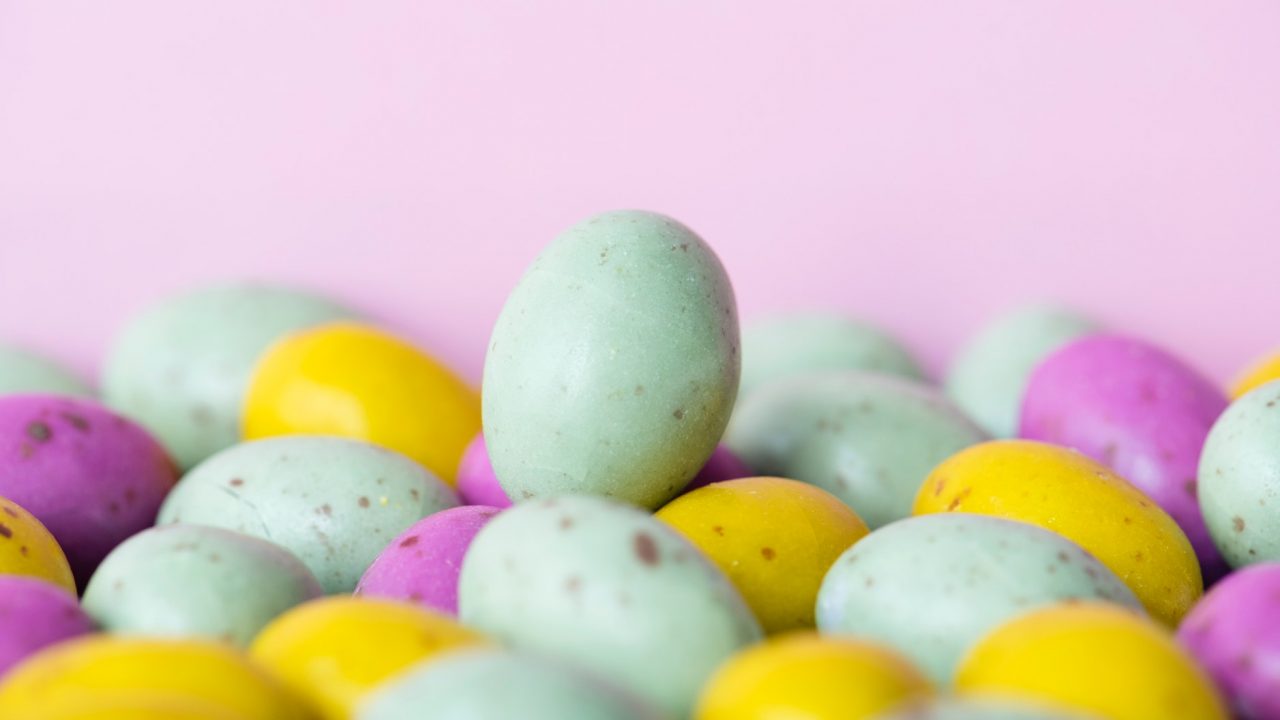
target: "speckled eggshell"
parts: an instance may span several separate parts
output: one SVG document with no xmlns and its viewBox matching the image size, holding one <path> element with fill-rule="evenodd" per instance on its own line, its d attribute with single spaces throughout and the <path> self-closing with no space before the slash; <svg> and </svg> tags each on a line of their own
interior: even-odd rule
<svg viewBox="0 0 1280 720">
<path fill-rule="evenodd" d="M 895 375 L 915 380 L 922 380 L 924 375 L 918 363 L 901 343 L 879 328 L 839 314 L 827 312 L 806 312 L 773 317 L 746 325 L 742 336 L 743 351 L 740 396 L 745 397 L 768 384 L 797 376 L 843 370 L 858 370 Z"/>
<path fill-rule="evenodd" d="M 1037 606 L 1072 599 L 1101 599 L 1119 603 L 1141 611 L 1141 604 L 1123 581 L 1086 551 L 1055 533 L 1024 523 L 980 515 L 944 514 L 909 518 L 878 529 L 845 552 L 828 571 L 817 598 L 817 622 L 822 633 L 855 635 L 884 642 L 908 656 L 939 685 L 949 684 L 955 668 L 967 647 L 1004 621 Z"/>
<path fill-rule="evenodd" d="M 245 648 L 261 628 L 277 616 L 296 605 L 322 595 L 322 589 L 312 573 L 291 552 L 269 541 L 220 528 L 194 525 L 166 525 L 138 533 L 115 549 L 103 562 L 85 589 L 83 603 L 87 612 L 108 632 L 160 636 L 207 637 Z"/>
<path fill-rule="evenodd" d="M 61 394 L 77 396 L 91 396 L 92 392 L 87 385 L 71 372 L 48 359 L 18 347 L 0 343 L 0 395 L 27 393 L 38 393 Z"/>
<path fill-rule="evenodd" d="M 739 381 L 738 324 L 733 290 L 723 267 L 711 248 L 689 229 L 671 218 L 639 210 L 600 214 L 567 230 L 538 257 L 509 297 L 494 328 L 485 365 L 482 396 L 485 439 L 494 469 L 508 495 L 515 500 L 569 494 L 599 494 L 653 509 L 680 492 L 711 455 L 730 417 Z"/>
<path fill-rule="evenodd" d="M 1204 445 L 1199 468 L 1199 501 L 1205 521 L 1215 543 L 1228 563 L 1237 568 L 1254 563 L 1280 561 L 1280 410 L 1280 381 L 1274 381 L 1249 392 L 1234 402 L 1215 423 Z"/>
<path fill-rule="evenodd" d="M 1098 716 L 1068 709 L 1061 709 L 1035 703 L 995 699 L 979 700 L 955 698 L 941 698 L 923 703 L 910 705 L 890 713 L 876 716 L 875 720 L 1105 720 Z"/>
<path fill-rule="evenodd" d="M 996 438 L 1007 438 L 1016 436 L 1022 399 L 1030 373 L 1045 357 L 1068 342 L 1099 329 L 1094 321 L 1067 309 L 1040 304 L 1017 308 L 994 319 L 965 344 L 951 365 L 946 377 L 946 391 L 955 403 Z"/>
<path fill-rule="evenodd" d="M 871 529 L 910 515 L 917 488 L 935 465 L 957 451 L 986 439 L 985 434 L 937 391 L 922 384 L 885 375 L 850 371 L 801 377 L 764 388 L 741 402 L 725 438 L 730 448 L 758 473 L 796 479 L 822 487 L 853 508 Z"/>
<path fill-rule="evenodd" d="M 369 699 L 357 715 L 356 720 L 511 720 L 660 720 L 663 716 L 632 697 L 587 675 L 542 657 L 497 650 L 467 650 L 421 666 L 395 679 Z"/>
<path fill-rule="evenodd" d="M 1222 575 L 1227 569 L 1207 530 L 1197 499 L 1197 476 L 1200 452 L 1211 427 L 1228 402 L 1222 390 L 1171 354 L 1146 342 L 1123 336 L 1098 334 L 1072 341 L 1047 357 L 1032 373 L 1023 401 L 1019 431 L 1020 437 L 1072 447 L 1106 465 L 1143 491 L 1175 519 L 1193 545 L 1207 582 Z"/>
<path fill-rule="evenodd" d="M 755 472 L 749 467 L 731 450 L 725 445 L 719 444 L 706 463 L 685 488 L 684 493 L 689 492 L 713 483 L 756 476 Z"/>
<path fill-rule="evenodd" d="M 161 446 L 142 428 L 90 400 L 57 395 L 13 395 L 0 397 L 0 495 L 17 503 L 37 517 L 58 540 L 81 588 L 103 557 L 127 537 L 153 524 L 159 505 L 176 480 L 175 468 Z"/>
<path fill-rule="evenodd" d="M 675 531 L 638 509 L 600 498 L 564 497 L 521 504 L 495 517 L 475 539 L 466 558 L 460 580 L 459 612 L 463 622 L 525 651 L 545 654 L 590 670 L 677 715 L 687 714 L 700 688 L 715 668 L 737 649 L 760 640 L 761 628 L 726 577 Z"/>
<path fill-rule="evenodd" d="M 463 502 L 468 504 L 502 508 L 510 507 L 512 503 L 506 494 L 492 468 L 485 444 L 483 434 L 479 434 L 467 447 L 460 462 L 457 474 L 457 490 Z"/>
<path fill-rule="evenodd" d="M 352 316 L 351 312 L 321 297 L 281 287 L 241 284 L 199 289 L 156 303 L 131 320 L 116 338 L 106 360 L 102 382 L 104 401 L 150 428 L 183 468 L 188 468 L 239 440 L 241 401 L 256 359 L 273 341 L 290 332 Z"/>
<path fill-rule="evenodd" d="M 0 677 L 28 656 L 49 645 L 95 631 L 94 623 L 80 608 L 74 596 L 49 582 L 21 576 L 0 575 Z"/>
<path fill-rule="evenodd" d="M 458 578 L 466 552 L 475 536 L 502 509 L 494 507 L 469 505 L 440 511 L 419 521 L 389 543 L 365 572 L 356 589 L 356 594 L 405 600 L 452 615 L 457 615 Z"/>
<path fill-rule="evenodd" d="M 1280 625 L 1275 621 L 1280 612 L 1280 563 L 1266 563 L 1235 572 L 1219 582 L 1187 616 L 1178 631 L 1178 639 L 1210 674 L 1241 720 L 1266 720 L 1280 717 Z"/>
<path fill-rule="evenodd" d="M 185 476 L 161 508 L 159 524 L 184 523 L 221 527 L 275 542 L 294 553 L 313 572 L 327 593 L 349 593 L 388 541 L 425 516 L 457 504 L 455 493 L 420 465 L 403 455 L 360 441 L 324 436 L 284 436 L 234 446 L 205 461 Z"/>
</svg>

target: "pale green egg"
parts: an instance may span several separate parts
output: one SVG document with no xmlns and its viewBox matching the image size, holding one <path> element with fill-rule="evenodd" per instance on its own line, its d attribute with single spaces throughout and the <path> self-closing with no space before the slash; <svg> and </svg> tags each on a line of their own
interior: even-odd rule
<svg viewBox="0 0 1280 720">
<path fill-rule="evenodd" d="M 1020 614 L 1038 606 L 1070 600 L 1099 600 L 1116 602 L 1141 612 L 1141 604 L 1120 578 L 1083 549 L 1058 534 L 1025 523 L 982 515 L 946 513 L 914 517 L 879 528 L 844 553 L 830 568 L 819 591 L 816 612 L 819 631 L 829 634 L 848 634 L 885 643 L 909 657 L 939 685 L 948 685 L 965 650 L 989 631 Z"/>
<path fill-rule="evenodd" d="M 458 594 L 461 621 L 522 651 L 543 654 L 591 671 L 677 716 L 685 716 L 711 672 L 736 650 L 758 641 L 763 633 L 748 607 L 723 573 L 669 527 L 638 509 L 604 499 L 582 496 L 553 498 L 521 504 L 496 516 L 476 537 L 463 563 Z"/>
<path fill-rule="evenodd" d="M 1049 306 L 1033 305 L 1019 308 L 996 318 L 988 324 L 963 347 L 952 364 L 946 378 L 946 392 L 957 404 L 995 438 L 1016 437 L 1019 412 L 1029 376 L 1037 364 L 1055 350 L 1072 340 L 1097 330 L 1098 326 L 1094 321 L 1069 310 Z"/>
<path fill-rule="evenodd" d="M 0 344 L 0 395 L 26 393 L 49 393 L 89 397 L 93 394 L 90 388 L 72 372 L 49 359 L 21 348 L 5 344 Z"/>
<path fill-rule="evenodd" d="M 681 490 L 708 459 L 720 439 L 733 406 L 739 378 L 738 324 L 732 287 L 720 262 L 705 241 L 677 221 L 649 212 L 621 211 L 598 215 L 566 231 L 538 257 L 507 300 L 492 335 L 485 366 L 482 393 L 485 440 L 495 472 L 512 500 L 579 493 L 608 496 L 650 508 L 657 507 Z"/>
<path fill-rule="evenodd" d="M 387 543 L 422 517 L 459 504 L 453 491 L 418 463 L 398 453 L 368 443 L 329 436 L 285 436 L 236 445 L 208 459 L 185 475 L 162 505 L 157 524 L 182 523 L 221 527 L 275 542 L 293 553 L 313 572 L 327 593 L 350 593 L 361 576 Z"/>
<path fill-rule="evenodd" d="M 106 403 L 149 428 L 182 468 L 188 468 L 239 440 L 242 397 L 257 358 L 273 342 L 288 333 L 335 320 L 351 318 L 353 313 L 326 299 L 290 289 L 255 285 L 229 285 L 200 289 L 154 304 L 129 322 L 117 336 L 108 355 L 102 378 L 102 393 Z"/>
<path fill-rule="evenodd" d="M 727 445 L 758 473 L 796 479 L 822 487 L 850 506 L 872 529 L 910 515 L 916 492 L 934 466 L 957 451 L 986 439 L 986 434 L 935 389 L 917 382 L 882 374 L 847 371 L 803 376 L 769 385 L 741 402 L 726 435 Z"/>
</svg>

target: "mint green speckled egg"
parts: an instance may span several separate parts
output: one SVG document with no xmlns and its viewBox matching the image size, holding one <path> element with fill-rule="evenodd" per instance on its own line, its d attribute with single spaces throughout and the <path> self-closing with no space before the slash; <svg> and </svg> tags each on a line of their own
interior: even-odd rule
<svg viewBox="0 0 1280 720">
<path fill-rule="evenodd" d="M 672 218 L 639 210 L 600 214 L 567 230 L 538 257 L 509 297 L 492 334 L 482 381 L 484 436 L 495 472 L 512 500 L 579 493 L 607 496 L 649 508 L 657 507 L 683 489 L 715 449 L 732 411 L 739 378 L 739 336 L 735 302 L 729 279 L 716 255 L 701 238 Z"/>
<path fill-rule="evenodd" d="M 588 670 L 678 716 L 685 716 L 711 672 L 736 650 L 758 641 L 763 636 L 757 621 L 725 575 L 671 528 L 638 509 L 600 498 L 578 496 L 553 498 L 520 504 L 496 516 L 476 537 L 465 559 L 460 579 L 459 604 L 461 621 L 522 651 L 543 654 Z"/>
<path fill-rule="evenodd" d="M 287 333 L 353 316 L 351 312 L 324 298 L 290 289 L 253 285 L 231 285 L 206 288 L 173 297 L 147 308 L 122 329 L 108 355 L 102 379 L 102 393 L 106 403 L 142 424 L 155 435 L 184 470 L 239 440 L 242 397 L 257 358 L 270 344 Z"/>
<path fill-rule="evenodd" d="M 49 359 L 15 346 L 0 343 L 0 395 L 26 393 L 52 393 L 87 397 L 93 395 L 89 387 L 71 372 Z"/>
</svg>

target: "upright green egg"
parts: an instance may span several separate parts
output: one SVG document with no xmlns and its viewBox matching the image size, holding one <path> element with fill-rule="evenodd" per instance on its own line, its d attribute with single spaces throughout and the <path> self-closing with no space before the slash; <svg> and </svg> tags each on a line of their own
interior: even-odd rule
<svg viewBox="0 0 1280 720">
<path fill-rule="evenodd" d="M 726 272 L 710 247 L 689 229 L 671 218 L 643 211 L 620 211 L 598 215 L 567 230 L 538 257 L 509 297 L 494 328 L 485 365 L 482 391 L 484 435 L 493 466 L 504 489 L 513 500 L 577 493 L 608 496 L 646 507 L 657 507 L 680 491 L 708 459 L 724 431 L 735 400 L 740 373 L 738 324 L 734 296 Z"/>
<path fill-rule="evenodd" d="M 934 389 L 923 384 L 884 374 L 850 371 L 801 376 L 771 384 L 742 400 L 725 437 L 728 445 L 757 473 L 795 479 L 819 486 L 849 504 L 871 529 L 910 515 L 917 490 L 934 466 L 957 451 L 986 439 L 985 433 Z"/>
<path fill-rule="evenodd" d="M 0 395 L 23 393 L 54 393 L 79 396 L 90 396 L 93 392 L 70 371 L 46 358 L 21 348 L 6 344 L 0 343 Z"/>
<path fill-rule="evenodd" d="M 681 718 L 687 714 L 706 679 L 734 651 L 759 640 L 763 633 L 748 607 L 723 573 L 671 528 L 638 509 L 599 498 L 578 496 L 553 498 L 520 504 L 496 516 L 475 538 L 463 563 L 459 589 L 459 608 L 462 621 L 524 652 L 543 654 L 585 669 L 632 692 Z"/>
</svg>

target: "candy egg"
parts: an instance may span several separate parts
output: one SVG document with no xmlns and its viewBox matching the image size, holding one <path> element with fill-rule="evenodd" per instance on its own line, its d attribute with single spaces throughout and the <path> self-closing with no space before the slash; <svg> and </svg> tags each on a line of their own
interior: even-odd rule
<svg viewBox="0 0 1280 720">
<path fill-rule="evenodd" d="M 237 445 L 216 455 L 190 471 L 167 499 L 159 515 L 159 524 L 184 523 L 225 528 L 277 543 L 293 553 L 313 572 L 327 594 L 352 592 L 361 575 L 389 540 L 426 515 L 458 504 L 454 493 L 420 465 L 398 453 L 365 442 L 325 436 L 290 436 Z"/>
<path fill-rule="evenodd" d="M 356 589 L 356 594 L 405 600 L 451 615 L 457 615 L 457 595 L 458 577 L 467 551 L 476 534 L 501 510 L 497 508 L 471 505 L 444 510 L 420 520 L 390 542 L 365 572 Z"/>
<path fill-rule="evenodd" d="M 1227 561 L 1236 568 L 1253 563 L 1280 560 L 1280 442 L 1280 380 L 1257 387 L 1234 402 L 1215 423 L 1205 442 L 1199 465 L 1199 503 L 1212 538 Z"/>
<path fill-rule="evenodd" d="M 0 575 L 0 677 L 4 676 L 8 670 L 30 655 L 49 645 L 94 631 L 94 623 L 80 608 L 74 596 L 61 587 L 40 579 L 13 575 Z"/>
<path fill-rule="evenodd" d="M 1125 582 L 1152 616 L 1173 627 L 1203 592 L 1199 568 L 1193 550 L 1177 524 L 1149 498 L 1106 467 L 1077 452 L 1049 444 L 1018 440 L 991 441 L 962 451 L 939 465 L 920 489 L 914 511 L 918 515 L 951 511 L 994 516 L 1030 523 L 1058 533 L 1088 551 Z"/>
<path fill-rule="evenodd" d="M 738 407 L 725 439 L 729 447 L 759 473 L 797 479 L 821 487 L 854 508 L 872 529 L 909 515 L 917 488 L 934 466 L 957 451 L 986 439 L 986 435 L 938 392 L 921 384 L 884 375 L 854 372 L 807 376 L 771 385 L 745 399 Z"/>
<path fill-rule="evenodd" d="M 83 601 L 85 610 L 108 632 L 165 636 L 202 636 L 244 647 L 272 619 L 294 606 L 321 595 L 322 591 L 312 572 L 287 550 L 273 543 L 219 528 L 193 525 L 168 525 L 141 532 L 117 547 L 103 562 L 87 586 Z"/>
<path fill-rule="evenodd" d="M 299 696 L 307 699 L 325 720 L 344 720 L 352 716 L 358 704 L 379 684 L 412 666 L 455 650 L 485 642 L 481 636 L 443 616 L 410 604 L 387 600 L 343 597 L 318 600 L 297 607 L 272 622 L 251 645 L 251 655 L 280 678 Z"/>
<path fill-rule="evenodd" d="M 377 329 L 352 323 L 337 323 L 289 335 L 266 350 L 253 371 L 245 398 L 243 432 L 246 439 L 296 434 L 336 435 L 370 442 L 398 451 L 420 463 L 451 486 L 465 447 L 480 430 L 480 402 L 474 390 L 445 366 L 406 342 Z"/>
<path fill-rule="evenodd" d="M 36 711 L 25 713 L 20 720 L 243 720 L 243 716 L 233 714 L 225 709 L 197 700 L 167 698 L 159 699 L 145 698 L 114 699 L 106 701 L 96 698 L 63 702 L 52 708 L 44 707 Z"/>
<path fill-rule="evenodd" d="M 55 536 L 82 587 L 104 556 L 125 538 L 153 524 L 161 502 L 176 480 L 173 465 L 159 444 L 140 427 L 90 400 L 54 395 L 15 395 L 0 397 L 0 494 L 27 509 Z"/>
<path fill-rule="evenodd" d="M 1178 638 L 1214 680 L 1232 706 L 1238 718 L 1245 720 L 1265 720 L 1280 717 L 1280 628 L 1274 620 L 1280 607 L 1280 564 L 1269 563 L 1250 567 L 1230 575 L 1214 586 L 1205 597 L 1186 617 L 1178 632 Z"/>
<path fill-rule="evenodd" d="M 902 652 L 939 684 L 949 684 L 955 667 L 966 649 L 988 631 L 1029 608 L 1070 599 L 1105 599 L 1138 609 L 1142 607 L 1130 589 L 1097 559 L 1060 535 L 1025 523 L 979 515 L 951 513 L 910 518 L 882 527 L 845 552 L 828 571 L 817 598 L 817 625 L 823 633 L 858 636 L 883 643 Z"/>
<path fill-rule="evenodd" d="M 1069 310 L 1049 306 L 1033 305 L 1016 309 L 993 320 L 964 346 L 952 364 L 946 378 L 946 392 L 958 405 L 993 436 L 999 438 L 1013 437 L 1017 432 L 1018 418 L 1027 381 L 1033 369 L 1053 351 L 1072 340 L 1095 331 L 1097 327 L 1093 321 Z"/>
<path fill-rule="evenodd" d="M 238 441 L 241 403 L 251 370 L 259 355 L 276 339 L 292 331 L 350 316 L 347 310 L 321 297 L 280 287 L 253 285 L 228 285 L 195 290 L 154 304 L 129 322 L 116 338 L 107 358 L 102 380 L 102 392 L 106 402 L 151 430 L 184 469 Z"/>
<path fill-rule="evenodd" d="M 658 511 L 655 516 L 675 529 L 723 570 L 742 595 L 767 633 L 814 627 L 814 601 L 825 573 L 842 552 L 869 532 L 859 516 L 832 495 L 812 485 L 781 478 L 757 477 L 720 482 L 683 495 Z"/>
<path fill-rule="evenodd" d="M 496 516 L 475 538 L 465 560 L 460 580 L 459 604 L 461 620 L 520 649 L 557 658 L 595 672 L 676 715 L 686 714 L 703 682 L 719 663 L 739 648 L 757 641 L 762 633 L 751 612 L 725 576 L 672 528 L 632 507 L 593 497 L 562 497 L 521 504 Z"/>
<path fill-rule="evenodd" d="M 932 693 L 930 682 L 906 660 L 891 650 L 855 639 L 821 637 L 807 632 L 775 638 L 737 654 L 717 670 L 703 691 L 694 714 L 694 720 L 770 720 L 774 718 L 838 718 L 848 720 L 871 718 L 914 698 L 926 697 Z"/>
<path fill-rule="evenodd" d="M 751 477 L 756 474 L 726 446 L 722 444 L 717 446 L 708 460 L 686 487 L 683 492 L 688 492 L 715 483 L 736 479 Z"/>
<path fill-rule="evenodd" d="M 914 703 L 888 714 L 876 716 L 876 720 L 1104 720 L 1098 716 L 1056 707 L 1044 703 L 987 699 L 940 698 L 935 700 Z"/>
<path fill-rule="evenodd" d="M 0 395 L 27 393 L 61 394 L 77 396 L 91 396 L 92 392 L 83 382 L 71 372 L 48 359 L 15 346 L 0 343 Z"/>
<path fill-rule="evenodd" d="M 76 592 L 76 584 L 68 561 L 53 536 L 35 517 L 15 503 L 0 496 L 0 575 L 28 576 L 50 582 L 73 594 Z"/>
<path fill-rule="evenodd" d="M 511 503 L 492 468 L 482 434 L 478 434 L 467 447 L 460 463 L 457 475 L 457 490 L 464 503 L 501 508 L 510 507 Z"/>
<path fill-rule="evenodd" d="M 600 214 L 569 229 L 543 251 L 508 298 L 493 332 L 485 364 L 483 390 L 485 436 L 492 464 L 508 495 L 516 500 L 574 493 L 602 495 L 653 509 L 677 494 L 706 462 L 723 432 L 733 406 L 739 379 L 739 342 L 735 300 L 728 277 L 712 249 L 692 231 L 670 218 L 638 210 Z"/>
<path fill-rule="evenodd" d="M 1115 605 L 1093 603 L 1054 606 L 1033 611 L 1004 624 L 978 642 L 967 654 L 956 675 L 956 688 L 961 695 L 980 695 L 1039 700 L 1098 714 L 1112 720 L 1152 720 L 1156 718 L 1178 718 L 1182 720 L 1228 720 L 1227 712 L 1207 677 L 1162 628 L 1147 619 Z"/>
<path fill-rule="evenodd" d="M 1071 447 L 1107 465 L 1150 497 L 1176 520 L 1196 550 L 1205 578 L 1214 580 L 1227 569 L 1206 528 L 1197 499 L 1197 470 L 1201 448 L 1212 424 L 1227 404 L 1224 395 L 1215 385 L 1166 351 L 1136 339 L 1112 335 L 1094 335 L 1069 343 L 1047 357 L 1032 373 L 1023 399 L 1019 436 Z"/>
<path fill-rule="evenodd" d="M 1233 399 L 1241 397 L 1256 388 L 1267 383 L 1280 379 L 1280 351 L 1259 361 L 1246 370 L 1234 384 L 1230 394 Z"/>
<path fill-rule="evenodd" d="M 48 647 L 16 667 L 0 681 L 0 706 L 6 717 L 27 718 L 91 707 L 112 707 L 141 702 L 168 705 L 178 708 L 203 705 L 236 720 L 307 720 L 311 717 L 299 701 L 267 674 L 230 647 L 209 641 L 144 639 L 97 635 L 78 638 Z"/>
<path fill-rule="evenodd" d="M 461 717 L 470 720 L 566 720 L 659 720 L 664 716 L 645 707 L 637 700 L 584 674 L 541 657 L 496 650 L 468 650 L 456 653 L 411 670 L 390 682 L 371 697 L 356 716 L 358 720 L 454 720 Z"/>
<path fill-rule="evenodd" d="M 838 314 L 826 312 L 807 312 L 777 316 L 744 326 L 742 337 L 743 354 L 740 396 L 744 398 L 765 385 L 797 376 L 843 370 L 859 370 L 900 376 L 915 380 L 923 379 L 923 372 L 909 351 L 893 337 L 876 327 Z"/>
</svg>

